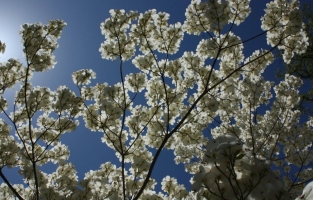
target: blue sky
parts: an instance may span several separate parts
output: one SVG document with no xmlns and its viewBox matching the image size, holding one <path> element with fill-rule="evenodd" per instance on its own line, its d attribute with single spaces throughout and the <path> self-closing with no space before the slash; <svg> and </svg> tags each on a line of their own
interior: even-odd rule
<svg viewBox="0 0 313 200">
<path fill-rule="evenodd" d="M 54 90 L 60 85 L 66 85 L 76 92 L 75 86 L 72 82 L 71 77 L 72 72 L 86 68 L 92 68 L 97 74 L 97 79 L 92 82 L 94 86 L 96 82 L 113 84 L 119 81 L 118 62 L 107 61 L 102 59 L 98 50 L 105 37 L 100 33 L 100 23 L 109 17 L 109 9 L 115 9 L 136 10 L 139 12 L 143 12 L 149 9 L 155 9 L 159 11 L 170 13 L 170 23 L 181 22 L 185 20 L 184 13 L 191 0 L 115 0 L 113 1 L 105 0 L 16 0 L 6 1 L 2 0 L 0 3 L 0 40 L 8 45 L 5 55 L 0 55 L 0 62 L 3 62 L 12 57 L 24 61 L 22 55 L 22 47 L 20 42 L 19 29 L 20 25 L 24 23 L 46 22 L 51 19 L 63 19 L 67 24 L 63 31 L 61 39 L 59 41 L 59 48 L 55 51 L 55 55 L 58 62 L 54 69 L 47 72 L 35 74 L 32 82 L 34 86 L 47 86 Z M 98 133 L 92 132 L 85 128 L 83 122 L 75 132 L 65 134 L 62 140 L 65 144 L 69 146 L 71 153 L 70 161 L 74 163 L 78 172 L 79 179 L 83 178 L 85 173 L 91 169 L 94 170 L 98 169 L 101 164 L 107 161 L 117 162 L 114 152 L 101 143 L 102 133 Z M 265 4 L 269 0 L 253 0 L 251 6 L 253 11 L 245 22 L 234 30 L 235 34 L 239 35 L 243 40 L 251 37 L 261 32 L 260 23 L 260 18 L 264 13 Z M 161 154 L 160 160 L 157 163 L 153 176 L 159 180 L 168 175 L 176 177 L 180 183 L 185 183 L 188 189 L 190 176 L 186 176 L 182 166 L 176 166 L 173 160 L 173 153 L 168 151 Z M 185 34 L 181 49 L 178 54 L 173 57 L 181 56 L 185 50 L 194 51 L 198 43 L 203 37 L 190 36 Z M 267 48 L 265 36 L 257 40 L 247 43 L 244 51 L 246 55 L 250 55 L 253 50 L 263 48 Z M 16 176 L 16 170 L 11 171 L 5 170 L 9 180 L 14 183 L 21 182 L 21 177 Z M 271 64 L 265 75 L 267 79 L 274 79 L 274 73 L 277 68 Z M 6 96 L 12 101 L 13 90 L 6 92 Z M 135 69 L 128 63 L 125 70 L 129 72 Z M 50 171 L 55 168 L 50 166 L 45 168 L 46 172 Z"/>
</svg>

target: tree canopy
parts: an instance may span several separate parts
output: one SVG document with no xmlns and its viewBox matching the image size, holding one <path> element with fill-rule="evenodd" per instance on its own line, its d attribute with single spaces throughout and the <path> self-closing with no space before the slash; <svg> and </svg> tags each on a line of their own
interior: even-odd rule
<svg viewBox="0 0 313 200">
<path fill-rule="evenodd" d="M 302 19 L 305 24 L 305 30 L 307 34 L 309 44 L 305 53 L 301 54 L 296 54 L 291 60 L 289 64 L 284 63 L 284 69 L 278 69 L 277 76 L 282 79 L 286 74 L 291 74 L 301 78 L 302 80 L 306 80 L 310 83 L 310 88 L 306 91 L 300 94 L 301 99 L 296 107 L 297 108 L 308 114 L 313 115 L 313 109 L 305 105 L 305 104 L 313 102 L 313 13 L 311 9 L 311 5 L 307 3 L 303 3 L 300 8 L 301 8 L 303 14 Z M 282 53 L 278 52 L 278 56 L 281 57 Z"/>
<path fill-rule="evenodd" d="M 78 89 L 77 93 L 66 86 L 61 86 L 54 91 L 46 87 L 32 86 L 31 80 L 34 73 L 41 73 L 52 69 L 56 62 L 53 52 L 58 46 L 57 42 L 66 24 L 63 20 L 51 20 L 46 25 L 39 23 L 22 25 L 20 30 L 26 67 L 16 58 L 0 64 L 0 110 L 4 116 L 0 121 L 0 176 L 4 182 L 0 186 L 0 198 L 5 199 L 153 199 L 269 199 L 293 199 L 300 195 L 306 183 L 312 181 L 312 163 L 313 117 L 303 123 L 299 123 L 300 111 L 293 109 L 300 100 L 298 90 L 302 83 L 301 79 L 288 74 L 276 85 L 262 76 L 263 71 L 276 60 L 273 51 L 277 48 L 282 51 L 283 62 L 290 63 L 294 54 L 304 54 L 309 44 L 298 1 L 276 0 L 267 3 L 261 26 L 262 32 L 243 41 L 233 30 L 234 26 L 240 26 L 250 14 L 249 0 L 192 0 L 186 10 L 184 23 L 168 24 L 169 14 L 151 9 L 142 14 L 135 11 L 110 10 L 110 17 L 100 24 L 101 32 L 105 38 L 99 49 L 102 58 L 118 62 L 120 81 L 112 86 L 106 83 L 91 84 L 91 80 L 96 78 L 96 73 L 91 69 L 83 69 L 73 73 L 72 78 Z M 116 152 L 119 163 L 105 162 L 96 170 L 90 170 L 81 181 L 77 178 L 75 166 L 68 161 L 70 149 L 62 143 L 62 135 L 75 130 L 82 121 L 90 131 L 103 133 L 102 142 Z M 175 154 L 174 162 L 184 164 L 186 172 L 192 175 L 191 189 L 179 183 L 175 177 L 166 176 L 158 183 L 152 175 L 160 155 L 166 148 Z M 171 57 L 178 53 L 185 34 L 198 35 L 208 34 L 208 39 L 200 39 L 195 51 L 185 52 L 177 58 Z M 251 40 L 266 34 L 268 49 L 256 48 L 250 56 L 244 56 L 243 49 Z M 3 168 L 17 168 L 25 184 L 12 184 L 3 172 Z M 3 95 L 8 89 L 20 84 L 12 102 L 8 102 Z M 46 173 L 39 167 L 53 162 L 57 167 L 53 173 Z M 124 67 L 130 61 L 139 72 L 125 73 Z M 5 52 L 5 44 L 0 43 L 0 52 Z M 155 191 L 156 183 L 161 185 L 161 191 Z M 306 198 L 306 192 L 300 198 Z M 210 131 L 203 132 L 210 126 Z"/>
</svg>

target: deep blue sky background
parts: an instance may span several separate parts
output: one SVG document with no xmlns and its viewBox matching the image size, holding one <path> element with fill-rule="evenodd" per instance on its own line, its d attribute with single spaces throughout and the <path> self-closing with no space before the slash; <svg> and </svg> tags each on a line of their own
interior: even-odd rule
<svg viewBox="0 0 313 200">
<path fill-rule="evenodd" d="M 0 0 L 0 40 L 7 44 L 6 54 L 0 56 L 0 62 L 3 62 L 12 57 L 17 58 L 24 62 L 22 55 L 22 47 L 20 41 L 19 30 L 19 26 L 24 23 L 46 22 L 51 19 L 63 19 L 67 24 L 63 31 L 61 39 L 59 41 L 59 48 L 55 51 L 55 55 L 58 62 L 54 69 L 47 72 L 35 74 L 32 81 L 34 86 L 47 86 L 54 90 L 60 85 L 66 85 L 75 91 L 77 91 L 72 81 L 71 76 L 72 72 L 85 68 L 92 68 L 97 74 L 97 79 L 92 82 L 94 86 L 96 82 L 113 84 L 119 81 L 118 62 L 107 61 L 102 59 L 98 50 L 105 37 L 100 32 L 100 23 L 109 17 L 109 9 L 115 9 L 136 10 L 140 12 L 144 12 L 149 9 L 155 9 L 159 11 L 170 13 L 170 23 L 183 22 L 185 19 L 185 11 L 191 0 L 116 0 L 112 1 L 108 0 L 16 0 Z M 74 163 L 78 172 L 79 180 L 83 179 L 85 173 L 89 171 L 98 169 L 101 164 L 107 161 L 117 162 L 114 152 L 101 143 L 102 133 L 90 132 L 82 122 L 75 132 L 65 134 L 62 138 L 63 143 L 69 146 L 71 152 L 70 161 Z M 241 25 L 234 29 L 235 34 L 239 36 L 244 40 L 262 32 L 260 18 L 264 13 L 265 4 L 269 0 L 253 0 L 251 4 L 252 12 L 246 21 Z M 185 183 L 188 190 L 190 176 L 186 176 L 182 165 L 175 165 L 172 152 L 161 153 L 160 159 L 157 163 L 153 177 L 160 180 L 167 175 L 176 177 L 180 183 Z M 169 58 L 176 58 L 182 55 L 184 51 L 195 51 L 197 44 L 203 37 L 207 38 L 207 36 L 190 36 L 186 34 L 179 53 Z M 245 44 L 245 48 L 244 52 L 246 56 L 251 55 L 251 52 L 257 49 L 267 48 L 265 37 L 260 37 L 259 39 Z M 16 176 L 17 170 L 5 170 L 9 180 L 14 183 L 21 183 L 21 177 Z M 277 71 L 277 66 L 272 65 L 266 70 L 265 78 L 275 80 L 273 72 Z M 10 103 L 13 97 L 14 91 L 10 90 L 6 94 Z M 126 66 L 128 72 L 134 70 L 130 61 Z M 50 166 L 44 168 L 46 172 L 52 172 L 56 168 Z"/>
</svg>

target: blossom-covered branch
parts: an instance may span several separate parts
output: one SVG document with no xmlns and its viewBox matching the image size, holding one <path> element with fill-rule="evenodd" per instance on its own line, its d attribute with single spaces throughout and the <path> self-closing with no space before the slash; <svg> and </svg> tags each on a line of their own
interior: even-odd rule
<svg viewBox="0 0 313 200">
<path fill-rule="evenodd" d="M 32 74 L 52 69 L 55 63 L 53 52 L 57 47 L 57 41 L 66 23 L 60 20 L 49 21 L 48 25 L 36 24 L 25 24 L 20 31 L 27 65 L 25 67 L 17 60 L 12 59 L 0 65 L 0 108 L 6 119 L 1 121 L 0 167 L 18 168 L 27 185 L 10 184 L 8 179 L 1 174 L 6 183 L 0 185 L 0 196 L 10 199 L 15 197 L 27 199 L 203 199 L 292 199 L 299 195 L 304 183 L 312 178 L 310 164 L 312 158 L 313 118 L 302 124 L 299 123 L 300 112 L 293 109 L 299 100 L 298 89 L 302 83 L 300 79 L 287 74 L 284 80 L 277 84 L 265 80 L 261 73 L 275 61 L 272 52 L 275 48 L 283 50 L 283 58 L 287 64 L 294 55 L 304 53 L 308 44 L 297 1 L 275 0 L 266 5 L 265 13 L 261 20 L 263 33 L 243 41 L 232 28 L 242 23 L 251 13 L 250 0 L 192 0 L 186 10 L 184 23 L 169 24 L 169 14 L 152 9 L 140 14 L 134 11 L 110 10 L 110 17 L 101 23 L 100 27 L 105 39 L 99 50 L 103 59 L 119 60 L 120 82 L 112 85 L 106 83 L 91 85 L 97 74 L 91 69 L 83 69 L 73 73 L 72 78 L 79 91 L 78 96 L 66 86 L 61 86 L 55 91 L 42 87 L 32 87 L 31 82 Z M 80 116 L 90 131 L 103 133 L 102 142 L 116 152 L 119 163 L 103 162 L 98 170 L 86 172 L 84 179 L 79 182 L 75 168 L 68 160 L 70 150 L 62 143 L 61 136 L 67 132 L 75 131 Z M 162 191 L 155 191 L 156 181 L 152 175 L 163 149 L 169 149 L 175 154 L 175 164 L 184 163 L 186 173 L 193 175 L 190 192 L 173 177 L 167 176 L 161 181 Z M 183 43 L 185 33 L 194 35 L 207 34 L 209 38 L 200 40 L 194 52 L 183 52 L 180 57 L 176 56 Z M 268 49 L 257 49 L 249 56 L 244 56 L 243 49 L 246 44 L 266 33 Z M 19 83 L 22 87 L 15 95 L 12 113 L 8 112 L 8 103 L 3 96 L 6 90 Z M 56 164 L 57 170 L 49 175 L 39 168 L 49 162 Z M 125 74 L 124 65 L 130 61 L 140 72 Z M 5 48 L 0 42 L 0 52 L 4 52 Z M 203 132 L 211 125 L 209 135 Z"/>
</svg>

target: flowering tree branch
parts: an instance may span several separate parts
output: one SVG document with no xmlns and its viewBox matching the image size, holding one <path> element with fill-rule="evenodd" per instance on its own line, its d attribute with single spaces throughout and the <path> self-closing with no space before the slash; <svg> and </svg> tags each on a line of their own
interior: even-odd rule
<svg viewBox="0 0 313 200">
<path fill-rule="evenodd" d="M 14 128 L 15 136 L 11 132 L 11 126 L 4 121 L 0 121 L 1 167 L 18 167 L 26 185 L 11 185 L 1 171 L 0 175 L 6 184 L 0 184 L 0 195 L 29 199 L 203 199 L 291 199 L 299 195 L 299 186 L 312 178 L 305 177 L 310 173 L 309 162 L 312 158 L 312 117 L 305 124 L 299 124 L 299 111 L 292 109 L 299 99 L 297 95 L 301 80 L 293 76 L 286 75 L 285 79 L 275 86 L 273 82 L 265 81 L 262 72 L 274 61 L 273 50 L 277 48 L 283 50 L 283 59 L 288 63 L 295 53 L 304 53 L 308 44 L 297 2 L 293 1 L 274 0 L 266 5 L 265 13 L 261 20 L 263 32 L 246 40 L 242 40 L 233 31 L 233 27 L 242 23 L 250 13 L 249 0 L 211 0 L 204 2 L 193 0 L 186 10 L 186 19 L 184 23 L 168 24 L 169 14 L 152 10 L 140 14 L 134 11 L 110 10 L 110 17 L 100 24 L 100 29 L 105 38 L 99 50 L 102 58 L 112 60 L 119 59 L 119 70 L 120 82 L 110 86 L 106 83 L 90 86 L 91 80 L 96 78 L 95 72 L 89 68 L 73 72 L 72 78 L 79 91 L 79 96 L 63 85 L 55 91 L 31 85 L 32 74 L 52 69 L 56 61 L 52 53 L 57 47 L 57 41 L 66 23 L 60 20 L 49 21 L 48 25 L 36 24 L 24 24 L 20 30 L 27 66 L 23 67 L 19 61 L 12 59 L 0 65 L 0 110 Z M 70 152 L 60 139 L 64 133 L 74 131 L 78 124 L 77 117 L 82 117 L 86 127 L 92 131 L 103 132 L 102 142 L 115 151 L 120 165 L 104 162 L 98 170 L 86 172 L 84 179 L 79 182 L 74 165 L 67 161 Z M 164 148 L 171 150 L 175 153 L 175 163 L 184 163 L 186 172 L 193 175 L 190 192 L 174 178 L 166 175 L 161 182 L 162 193 L 155 190 L 156 181 L 152 174 Z M 185 33 L 196 35 L 207 33 L 210 39 L 202 39 L 194 52 L 184 52 L 180 58 L 172 59 L 172 55 L 178 53 Z M 244 44 L 265 34 L 269 50 L 256 50 L 247 58 L 243 53 Z M 12 87 L 20 81 L 21 87 L 14 99 L 13 113 L 7 112 L 8 104 L 2 95 L 8 87 Z M 49 175 L 39 168 L 49 162 L 56 164 L 57 170 Z M 123 65 L 130 60 L 140 72 L 125 74 Z M 207 135 L 203 133 L 209 125 L 213 127 Z M 0 52 L 5 52 L 5 45 L 0 42 Z M 298 170 L 294 176 L 290 171 L 291 167 Z M 263 115 L 260 107 L 268 104 Z M 144 95 L 145 102 L 139 99 L 140 94 Z M 280 170 L 273 172 L 272 165 Z"/>
</svg>

